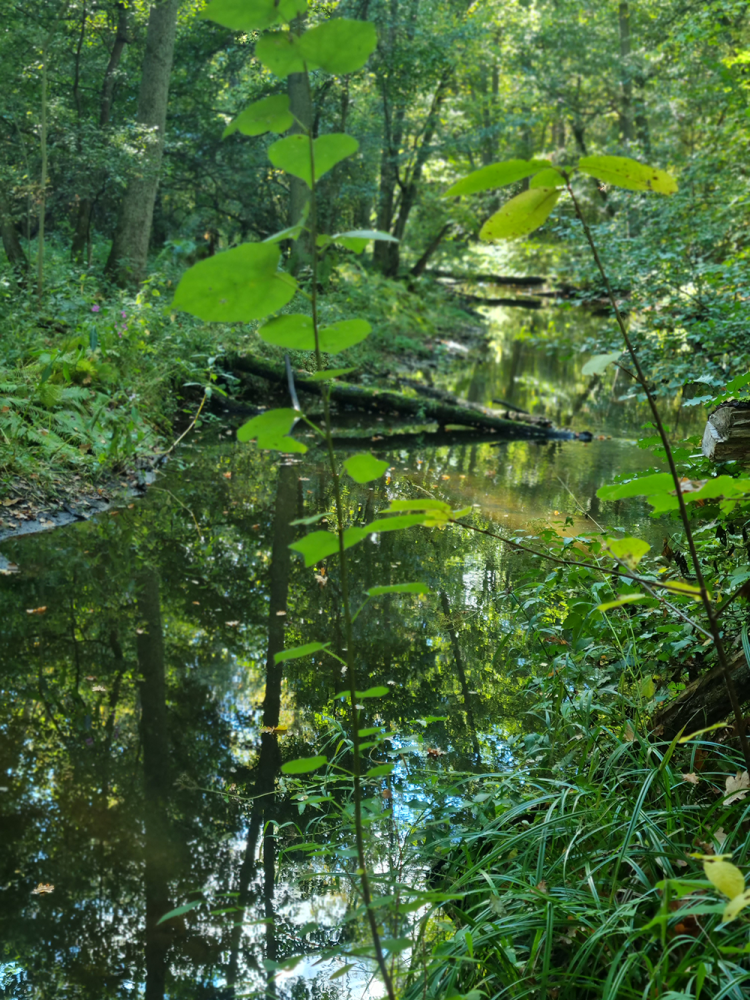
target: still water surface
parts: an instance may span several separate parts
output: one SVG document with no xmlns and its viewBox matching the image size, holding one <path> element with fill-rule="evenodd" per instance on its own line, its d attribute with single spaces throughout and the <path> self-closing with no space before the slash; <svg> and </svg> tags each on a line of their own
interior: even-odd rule
<svg viewBox="0 0 750 1000">
<path fill-rule="evenodd" d="M 362 926 L 344 921 L 353 908 L 351 845 L 327 830 L 340 870 L 295 848 L 317 808 L 277 783 L 281 761 L 315 754 L 344 721 L 340 664 L 318 656 L 274 667 L 272 651 L 322 639 L 343 646 L 338 571 L 305 569 L 287 547 L 304 527 L 288 527 L 291 520 L 332 509 L 326 467 L 313 449 L 295 465 L 235 443 L 233 429 L 212 427 L 183 449 L 144 498 L 79 525 L 4 542 L 0 551 L 18 570 L 2 577 L 0 771 L 0 996 L 37 998 L 234 997 L 276 992 L 287 997 L 380 994 L 360 968 L 330 982 L 341 959 L 314 964 L 316 948 L 358 937 Z M 359 599 L 371 585 L 424 580 L 432 595 L 391 597 L 369 603 L 357 620 L 355 634 L 360 685 L 389 685 L 391 696 L 367 703 L 365 725 L 385 724 L 396 769 L 377 792 L 395 830 L 415 821 L 439 769 L 501 770 L 510 763 L 503 738 L 519 727 L 513 681 L 495 651 L 511 624 L 498 599 L 524 572 L 545 572 L 485 536 L 417 529 L 373 538 L 352 551 L 353 591 Z M 591 520 L 652 531 L 642 506 L 600 509 L 594 491 L 614 475 L 642 470 L 654 461 L 633 443 L 643 417 L 603 390 L 589 398 L 580 370 L 586 356 L 546 341 L 549 316 L 522 334 L 498 315 L 487 351 L 466 357 L 451 387 L 479 403 L 502 398 L 599 437 L 591 442 L 431 443 L 429 435 L 402 445 L 385 422 L 354 430 L 391 468 L 374 489 L 349 483 L 345 502 L 355 523 L 366 522 L 391 499 L 427 492 L 459 506 L 473 505 L 485 525 L 530 531 L 551 524 L 568 533 L 591 529 Z M 311 956 L 273 979 L 265 965 L 302 952 Z M 158 919 L 176 906 L 209 901 L 162 925 Z M 372 858 L 376 871 L 389 865 L 386 856 Z M 403 876 L 419 883 L 424 874 L 416 868 Z"/>
</svg>

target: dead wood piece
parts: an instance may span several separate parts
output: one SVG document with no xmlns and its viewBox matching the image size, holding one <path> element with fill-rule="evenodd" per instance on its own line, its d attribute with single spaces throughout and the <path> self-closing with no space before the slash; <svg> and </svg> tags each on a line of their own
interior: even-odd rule
<svg viewBox="0 0 750 1000">
<path fill-rule="evenodd" d="M 436 422 L 441 427 L 452 425 L 481 428 L 518 436 L 522 430 L 525 436 L 542 438 L 559 437 L 561 432 L 553 430 L 551 421 L 539 416 L 522 414 L 514 411 L 492 409 L 460 399 L 445 400 L 428 398 L 384 389 L 355 385 L 338 381 L 331 384 L 330 398 L 339 405 L 372 412 L 396 414 L 427 422 Z M 273 382 L 286 384 L 287 376 L 283 365 L 249 355 L 231 358 L 228 366 L 236 371 L 262 377 Z M 321 395 L 321 382 L 314 380 L 308 372 L 298 371 L 294 375 L 297 390 Z"/>
<path fill-rule="evenodd" d="M 713 670 L 690 684 L 674 699 L 657 711 L 652 720 L 653 729 L 665 740 L 671 741 L 684 726 L 686 735 L 724 720 L 732 714 L 732 706 L 727 691 L 722 668 L 717 665 Z M 730 660 L 730 670 L 741 704 L 750 701 L 750 670 L 744 654 L 741 649 Z"/>
<path fill-rule="evenodd" d="M 750 402 L 733 400 L 722 404 L 710 414 L 704 432 L 702 442 L 702 454 L 710 460 L 721 461 L 733 460 L 746 461 L 750 460 Z"/>
<path fill-rule="evenodd" d="M 507 276 L 487 274 L 460 274 L 449 271 L 431 269 L 426 272 L 429 276 L 465 282 L 488 283 L 488 284 L 533 287 L 543 286 L 547 284 L 547 278 L 535 276 Z"/>
</svg>

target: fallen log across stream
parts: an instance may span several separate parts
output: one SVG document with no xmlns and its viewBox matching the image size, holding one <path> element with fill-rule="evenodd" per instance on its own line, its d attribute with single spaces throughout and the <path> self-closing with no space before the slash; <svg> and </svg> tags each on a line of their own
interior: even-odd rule
<svg viewBox="0 0 750 1000">
<path fill-rule="evenodd" d="M 666 741 L 672 741 L 684 726 L 686 735 L 725 720 L 732 715 L 732 706 L 727 692 L 722 667 L 718 666 L 688 685 L 678 696 L 658 710 L 651 720 L 655 734 Z M 741 705 L 750 701 L 750 669 L 743 651 L 739 650 L 731 656 L 729 666 Z M 727 726 L 733 725 L 733 721 L 728 721 Z"/>
<path fill-rule="evenodd" d="M 336 381 L 331 384 L 330 397 L 337 405 L 382 414 L 396 415 L 420 422 L 435 422 L 443 431 L 448 425 L 484 429 L 505 437 L 546 440 L 574 439 L 578 436 L 574 432 L 555 429 L 547 418 L 511 410 L 501 410 L 489 408 L 441 393 L 439 398 L 418 394 L 410 395 L 403 392 Z M 250 355 L 241 355 L 228 359 L 228 367 L 237 373 L 259 377 L 275 383 L 287 384 L 287 375 L 284 365 Z M 322 383 L 304 371 L 294 371 L 294 380 L 297 390 L 317 395 L 321 394 Z"/>
</svg>

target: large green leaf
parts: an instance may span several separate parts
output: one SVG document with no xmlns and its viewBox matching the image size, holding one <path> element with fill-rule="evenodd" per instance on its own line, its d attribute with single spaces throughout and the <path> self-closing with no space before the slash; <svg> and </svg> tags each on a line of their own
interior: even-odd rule
<svg viewBox="0 0 750 1000">
<path fill-rule="evenodd" d="M 366 592 L 368 596 L 372 597 L 396 593 L 409 593 L 426 594 L 430 593 L 429 587 L 425 584 L 420 582 L 408 583 L 388 585 L 379 585 L 371 587 Z"/>
<path fill-rule="evenodd" d="M 563 187 L 565 184 L 565 179 L 557 169 L 553 168 L 546 168 L 533 176 L 529 183 L 529 188 L 548 187 Z"/>
<path fill-rule="evenodd" d="M 302 774 L 312 772 L 327 763 L 327 758 L 324 756 L 316 756 L 309 758 L 299 758 L 288 762 L 282 765 L 281 770 L 283 774 Z"/>
<path fill-rule="evenodd" d="M 640 561 L 651 548 L 650 544 L 644 540 L 634 537 L 630 536 L 618 539 L 608 537 L 604 539 L 607 546 L 612 555 L 626 563 L 630 569 L 635 569 Z"/>
<path fill-rule="evenodd" d="M 256 41 L 255 56 L 266 68 L 282 79 L 295 72 L 303 72 L 305 68 L 305 61 L 300 51 L 297 37 L 286 31 L 265 33 Z M 315 67 L 307 65 L 310 69 Z"/>
<path fill-rule="evenodd" d="M 487 241 L 502 239 L 515 239 L 528 234 L 541 226 L 548 217 L 559 199 L 561 190 L 553 188 L 534 188 L 521 193 L 509 201 L 484 224 L 479 235 L 482 240 Z"/>
<path fill-rule="evenodd" d="M 312 642 L 301 646 L 281 651 L 274 655 L 274 663 L 276 664 L 295 659 L 302 658 L 325 649 L 330 645 L 330 642 L 323 643 L 317 642 Z"/>
<path fill-rule="evenodd" d="M 334 18 L 315 27 L 305 33 L 300 40 L 300 50 L 306 61 L 332 74 L 342 75 L 354 72 L 364 66 L 377 44 L 377 33 L 373 24 L 369 22 L 344 18 Z"/>
<path fill-rule="evenodd" d="M 198 262 L 183 275 L 174 296 L 173 306 L 207 321 L 226 322 L 243 322 L 264 317 L 277 311 L 289 302 L 296 290 L 296 282 L 290 275 L 277 272 L 281 253 L 276 245 L 263 243 L 247 243 Z"/>
<path fill-rule="evenodd" d="M 595 355 L 586 362 L 582 369 L 582 375 L 594 375 L 603 374 L 607 367 L 619 359 L 623 352 L 619 351 L 605 354 Z"/>
<path fill-rule="evenodd" d="M 262 30 L 282 21 L 289 21 L 307 8 L 307 0 L 213 0 L 199 16 L 238 31 Z"/>
<path fill-rule="evenodd" d="M 288 95 L 280 94 L 265 98 L 253 103 L 247 108 L 225 128 L 222 138 L 226 137 L 238 131 L 249 136 L 257 136 L 270 131 L 279 134 L 285 132 L 294 123 L 294 118 L 289 109 L 290 103 Z"/>
<path fill-rule="evenodd" d="M 548 160 L 525 160 L 515 159 L 482 167 L 455 183 L 445 192 L 444 197 L 461 196 L 469 195 L 486 190 L 501 187 L 516 182 L 537 173 L 543 168 L 551 166 Z"/>
<path fill-rule="evenodd" d="M 315 350 L 315 343 L 313 325 L 311 317 L 299 314 L 291 314 L 272 319 L 258 331 L 260 337 L 266 342 L 292 350 Z M 367 338 L 372 328 L 366 320 L 345 320 L 319 331 L 320 349 L 327 353 L 337 353 Z"/>
<path fill-rule="evenodd" d="M 295 422 L 299 417 L 299 413 L 291 408 L 280 408 L 265 412 L 253 418 L 237 430 L 237 437 L 240 442 L 246 442 L 256 439 L 258 447 L 271 450 L 277 450 L 287 453 L 296 452 L 303 453 L 307 451 L 307 447 L 301 442 L 288 436 Z"/>
<path fill-rule="evenodd" d="M 300 553 L 304 558 L 306 567 L 310 567 L 323 559 L 339 552 L 339 542 L 338 535 L 327 531 L 315 531 L 289 546 L 292 550 Z M 362 528 L 351 527 L 344 530 L 344 548 L 347 549 L 361 541 L 367 536 L 368 531 Z"/>
<path fill-rule="evenodd" d="M 344 462 L 344 466 L 347 472 L 356 483 L 365 483 L 380 478 L 388 467 L 388 462 L 376 458 L 372 455 L 368 453 L 361 453 L 350 457 Z"/>
<path fill-rule="evenodd" d="M 610 485 L 602 487 L 597 490 L 597 496 L 603 500 L 615 500 L 641 496 L 646 496 L 675 489 L 671 473 L 658 473 L 632 480 L 626 483 Z"/>
<path fill-rule="evenodd" d="M 309 141 L 306 136 L 299 134 L 286 137 L 275 142 L 269 147 L 268 155 L 273 165 L 305 181 L 308 187 L 312 187 L 312 179 Z M 313 151 L 316 181 L 320 178 L 339 162 L 352 155 L 358 150 L 359 145 L 356 139 L 343 133 L 332 133 L 316 138 L 313 143 Z"/>
<path fill-rule="evenodd" d="M 677 183 L 673 177 L 665 171 L 642 164 L 630 158 L 614 156 L 590 156 L 579 159 L 578 169 L 606 183 L 631 190 L 644 191 L 650 190 L 658 193 L 667 194 L 675 193 L 678 189 Z"/>
</svg>

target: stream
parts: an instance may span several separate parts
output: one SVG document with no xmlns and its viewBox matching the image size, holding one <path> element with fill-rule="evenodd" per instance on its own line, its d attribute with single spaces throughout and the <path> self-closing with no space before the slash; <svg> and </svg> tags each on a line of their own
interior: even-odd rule
<svg viewBox="0 0 750 1000">
<path fill-rule="evenodd" d="M 223 998 L 269 994 L 293 998 L 379 995 L 364 966 L 333 957 L 315 965 L 320 948 L 364 939 L 363 921 L 352 919 L 351 846 L 327 833 L 342 870 L 302 848 L 306 824 L 324 823 L 324 810 L 279 773 L 280 762 L 313 755 L 347 722 L 340 663 L 320 653 L 275 666 L 269 652 L 322 640 L 343 649 L 340 582 L 334 559 L 325 570 L 307 569 L 287 545 L 309 528 L 288 522 L 332 510 L 331 486 L 320 449 L 289 459 L 236 443 L 234 426 L 209 423 L 183 445 L 146 493 L 81 523 L 2 541 L 0 784 L 0 996 L 19 998 Z M 365 726 L 384 726 L 391 739 L 372 753 L 375 765 L 389 753 L 397 768 L 373 788 L 370 810 L 386 814 L 394 831 L 418 821 L 443 769 L 495 773 L 512 765 L 506 739 L 524 728 L 516 675 L 523 665 L 495 655 L 511 624 L 499 599 L 525 574 L 546 572 L 529 557 L 508 552 L 498 540 L 454 529 L 416 529 L 373 536 L 350 552 L 351 587 L 358 607 L 370 586 L 422 581 L 431 593 L 393 595 L 368 601 L 354 625 L 360 686 L 387 685 L 390 695 L 365 702 Z M 591 520 L 661 539 L 643 503 L 600 507 L 595 490 L 618 474 L 635 473 L 655 463 L 636 443 L 644 414 L 601 387 L 589 398 L 582 353 L 551 333 L 555 323 L 595 323 L 569 311 L 514 315 L 495 309 L 487 349 L 466 355 L 439 384 L 484 405 L 496 397 L 594 435 L 594 441 L 456 443 L 435 448 L 427 434 L 403 447 L 389 443 L 387 420 L 346 428 L 347 435 L 368 435 L 373 453 L 389 461 L 387 477 L 371 485 L 346 481 L 344 502 L 355 523 L 365 523 L 392 500 L 424 492 L 474 512 L 494 530 L 536 532 L 546 526 L 571 535 L 593 529 Z M 403 876 L 419 883 L 424 871 L 415 868 Z M 160 918 L 179 906 L 185 910 L 162 924 Z M 305 956 L 294 968 L 284 960 L 302 952 Z"/>
</svg>

